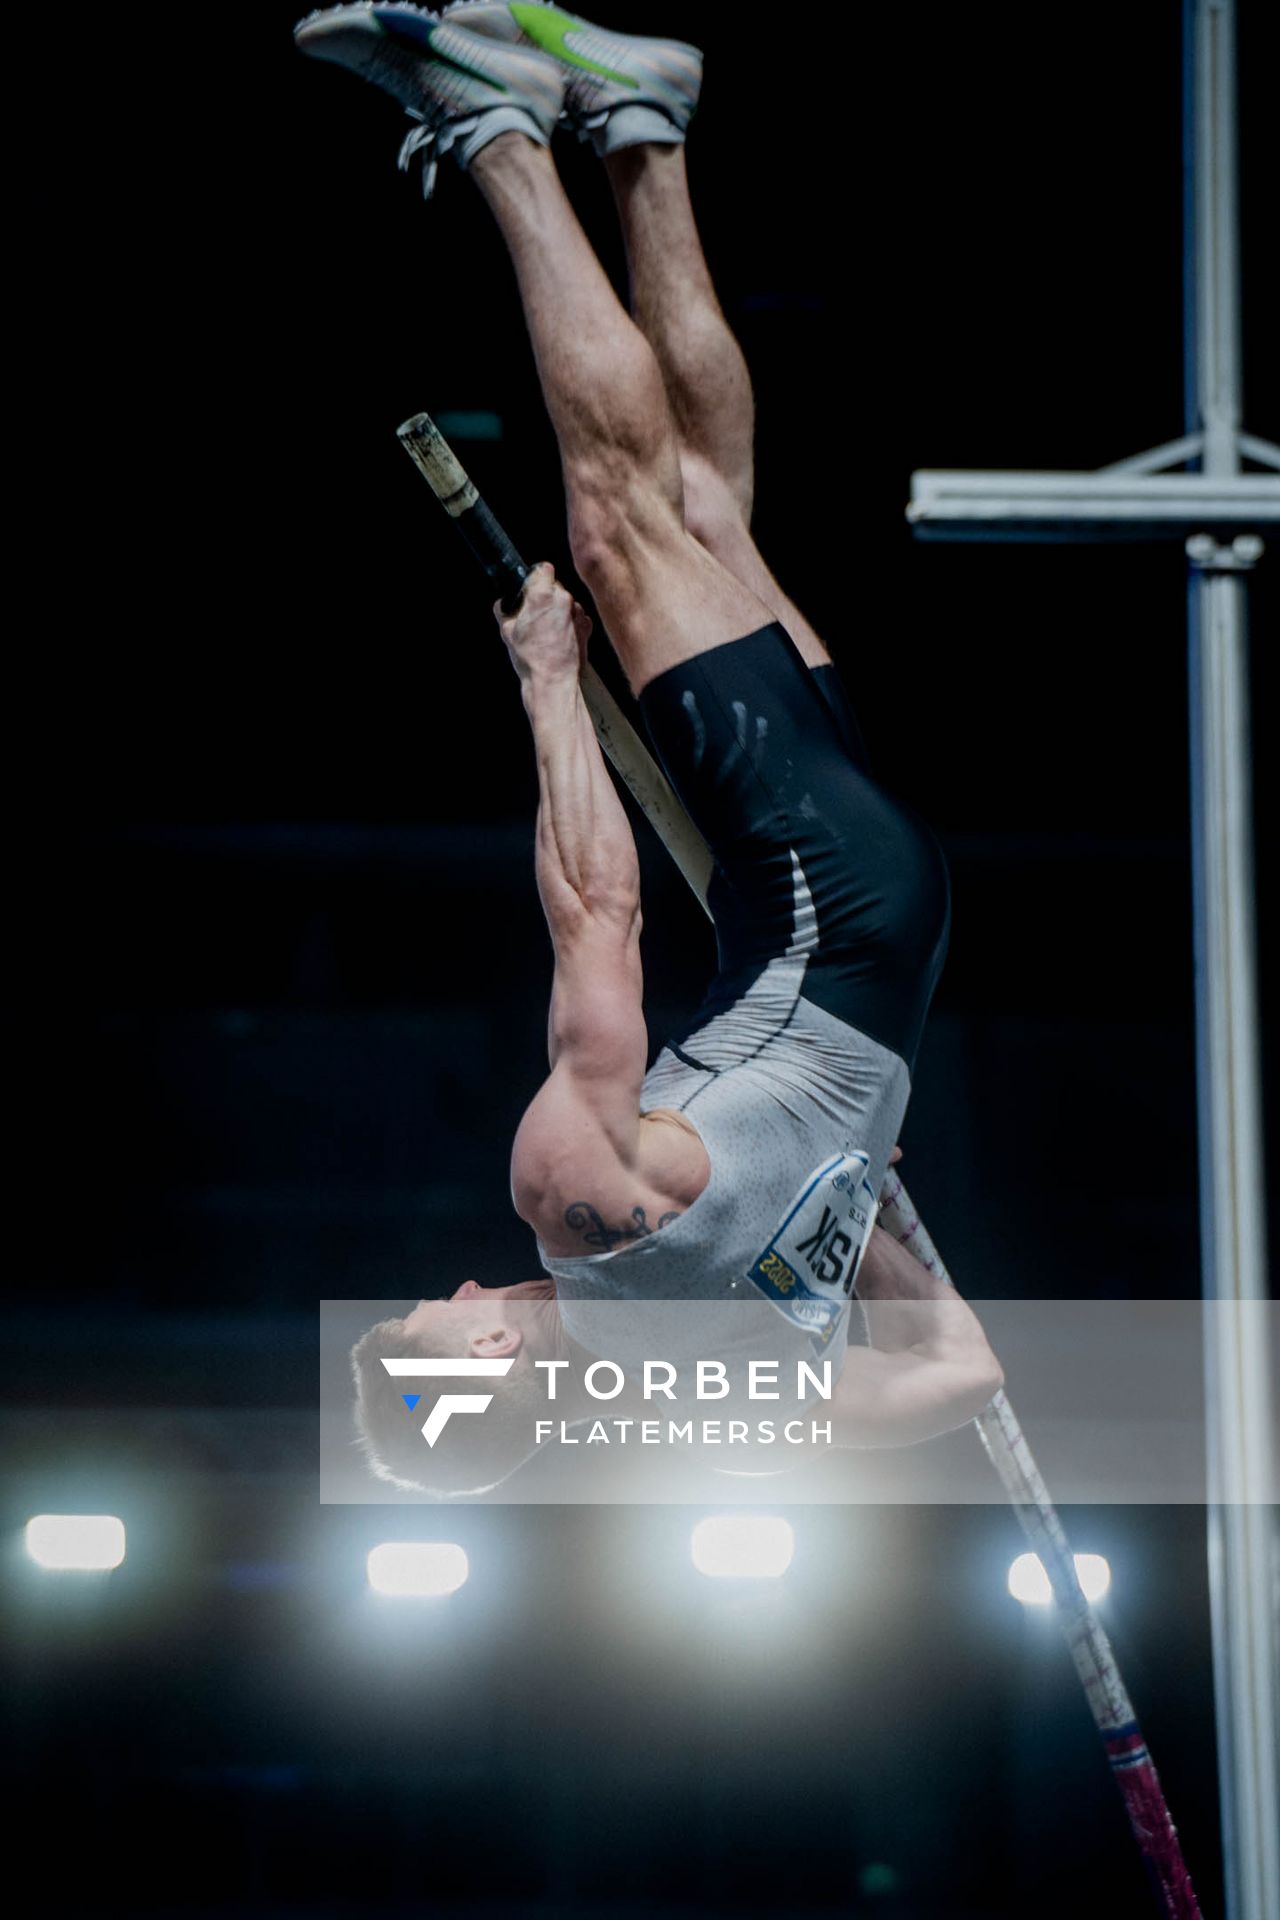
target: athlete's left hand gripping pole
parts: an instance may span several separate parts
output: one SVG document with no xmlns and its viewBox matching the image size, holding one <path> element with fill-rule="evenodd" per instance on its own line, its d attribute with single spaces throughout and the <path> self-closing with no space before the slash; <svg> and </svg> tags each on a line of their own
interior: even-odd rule
<svg viewBox="0 0 1280 1920">
<path fill-rule="evenodd" d="M 713 864 L 712 854 L 645 745 L 593 667 L 584 665 L 579 682 L 600 745 L 705 908 Z M 429 415 L 422 412 L 398 427 L 399 439 L 484 570 L 507 613 L 515 610 L 530 570 Z"/>
</svg>

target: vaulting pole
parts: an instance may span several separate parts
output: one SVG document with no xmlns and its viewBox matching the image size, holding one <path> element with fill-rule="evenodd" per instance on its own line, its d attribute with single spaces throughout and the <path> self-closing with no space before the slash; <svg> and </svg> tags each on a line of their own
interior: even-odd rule
<svg viewBox="0 0 1280 1920">
<path fill-rule="evenodd" d="M 975 1422 L 985 1450 L 1003 1484 L 1025 1534 L 1047 1573 L 1062 1628 L 1138 1845 L 1168 1920 L 1199 1920 L 1200 1911 L 1165 1796 L 1105 1630 L 1081 1589 L 1068 1539 L 1011 1404 L 1002 1390 Z M 889 1172 L 881 1197 L 880 1225 L 911 1252 L 928 1271 L 952 1285 L 951 1278 L 894 1171 Z"/>
</svg>

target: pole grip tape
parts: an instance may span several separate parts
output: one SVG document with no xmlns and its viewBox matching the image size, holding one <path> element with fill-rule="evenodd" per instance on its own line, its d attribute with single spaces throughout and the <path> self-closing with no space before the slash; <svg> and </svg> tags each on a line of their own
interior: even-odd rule
<svg viewBox="0 0 1280 1920">
<path fill-rule="evenodd" d="M 421 413 L 404 422 L 397 430 L 398 438 L 444 508 L 500 598 L 505 611 L 513 611 L 530 569 L 479 493 L 455 454 L 429 415 Z"/>
<path fill-rule="evenodd" d="M 713 868 L 712 854 L 633 725 L 590 663 L 583 667 L 580 685 L 600 746 L 705 909 Z M 513 612 L 530 569 L 483 499 L 429 414 L 417 414 L 399 426 L 398 437 L 498 593 L 505 612 Z"/>
</svg>

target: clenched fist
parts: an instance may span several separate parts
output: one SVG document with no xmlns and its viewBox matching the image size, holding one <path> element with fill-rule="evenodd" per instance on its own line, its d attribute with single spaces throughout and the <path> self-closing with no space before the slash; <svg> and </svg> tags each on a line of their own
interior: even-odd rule
<svg viewBox="0 0 1280 1920">
<path fill-rule="evenodd" d="M 551 563 L 543 561 L 528 575 L 517 610 L 508 616 L 498 603 L 494 609 L 500 632 L 521 681 L 537 677 L 577 676 L 585 663 L 587 642 L 592 629 L 592 620 L 556 578 Z"/>
</svg>

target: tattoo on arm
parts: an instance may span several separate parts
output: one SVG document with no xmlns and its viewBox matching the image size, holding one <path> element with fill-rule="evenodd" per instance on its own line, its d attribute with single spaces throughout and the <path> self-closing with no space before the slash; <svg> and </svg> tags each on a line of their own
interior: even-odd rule
<svg viewBox="0 0 1280 1920">
<path fill-rule="evenodd" d="M 631 1209 L 630 1224 L 610 1226 L 590 1203 L 578 1202 L 567 1208 L 564 1218 L 570 1229 L 581 1231 L 585 1245 L 610 1252 L 622 1243 L 636 1240 L 664 1227 L 679 1216 L 680 1208 L 661 1214 L 654 1229 L 648 1222 L 645 1207 L 637 1206 Z"/>
</svg>

